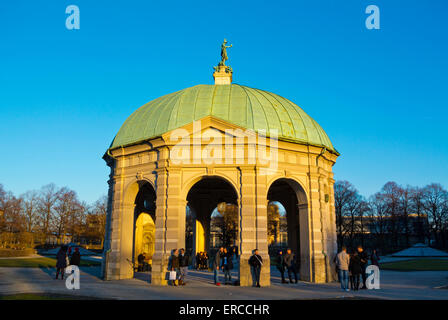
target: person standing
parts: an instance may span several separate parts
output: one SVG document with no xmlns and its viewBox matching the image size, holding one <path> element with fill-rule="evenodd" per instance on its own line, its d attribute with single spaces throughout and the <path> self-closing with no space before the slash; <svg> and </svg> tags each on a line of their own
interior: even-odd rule
<svg viewBox="0 0 448 320">
<path fill-rule="evenodd" d="M 226 285 L 232 283 L 231 271 L 233 268 L 233 262 L 232 260 L 233 256 L 232 252 L 228 252 L 226 248 L 224 248 L 223 253 L 223 264 L 222 262 L 223 267 L 225 283 Z"/>
<path fill-rule="evenodd" d="M 197 252 L 195 258 L 195 263 L 194 265 L 196 270 L 199 270 L 200 264 L 200 252 Z"/>
<path fill-rule="evenodd" d="M 220 247 L 216 254 L 214 259 L 213 262 L 214 280 L 214 284 L 218 286 L 220 286 L 219 277 L 219 271 L 222 267 L 222 263 L 221 258 L 223 254 L 223 247 Z"/>
<path fill-rule="evenodd" d="M 379 262 L 380 258 L 378 254 L 377 253 L 376 249 L 373 249 L 372 253 L 370 257 L 370 258 L 372 265 L 378 266 L 379 268 Z"/>
<path fill-rule="evenodd" d="M 76 247 L 74 252 L 71 257 L 70 261 L 70 265 L 75 265 L 79 267 L 80 263 L 81 256 L 78 247 Z"/>
<path fill-rule="evenodd" d="M 138 264 L 138 266 L 137 271 L 139 272 L 143 271 L 143 269 L 144 261 L 145 257 L 143 253 L 140 253 L 137 258 Z"/>
<path fill-rule="evenodd" d="M 283 283 L 287 283 L 285 280 L 284 274 L 285 272 L 285 265 L 283 259 L 283 252 L 281 249 L 278 253 L 276 262 L 276 266 L 279 271 L 281 275 L 281 282 Z"/>
<path fill-rule="evenodd" d="M 262 259 L 262 258 L 258 253 L 258 249 L 253 250 L 253 254 L 249 260 L 249 264 L 251 267 L 252 274 L 253 278 L 253 284 L 255 284 L 257 288 L 261 287 L 260 284 L 260 280 L 261 268 L 263 264 Z"/>
<path fill-rule="evenodd" d="M 295 259 L 295 255 L 292 253 L 291 249 L 288 248 L 286 253 L 283 258 L 284 264 L 286 266 L 290 283 L 293 283 L 291 274 L 293 273 L 294 275 L 296 285 L 298 282 L 297 273 L 295 263 L 296 263 Z"/>
<path fill-rule="evenodd" d="M 347 250 L 345 246 L 343 246 L 341 252 L 337 254 L 336 261 L 339 271 L 339 276 L 341 285 L 341 289 L 344 291 L 349 291 L 348 284 L 348 278 L 349 270 L 350 258 L 348 254 L 347 255 Z"/>
<path fill-rule="evenodd" d="M 67 252 L 67 246 L 63 245 L 58 252 L 56 256 L 56 269 L 57 267 L 56 275 L 55 279 L 58 279 L 59 273 L 61 273 L 61 278 L 63 281 L 64 277 L 65 269 L 67 266 L 67 259 L 68 261 Z"/>
<path fill-rule="evenodd" d="M 357 252 L 355 252 L 350 256 L 349 270 L 351 274 L 351 282 L 352 288 L 354 291 L 358 291 L 360 282 L 360 276 L 362 272 L 361 261 L 359 256 Z"/>
<path fill-rule="evenodd" d="M 360 259 L 362 270 L 361 276 L 362 274 L 363 287 L 360 289 L 367 289 L 366 284 L 366 278 L 367 278 L 366 274 L 366 270 L 368 263 L 368 254 L 366 253 L 361 245 L 360 244 L 357 248 L 358 255 Z"/>
<path fill-rule="evenodd" d="M 207 252 L 204 252 L 203 266 L 204 270 L 208 270 L 209 268 L 209 257 Z"/>
<path fill-rule="evenodd" d="M 171 282 L 173 286 L 177 286 L 176 281 L 177 278 L 179 273 L 179 262 L 178 251 L 177 249 L 173 249 L 172 251 L 172 255 L 170 256 L 169 263 L 169 270 L 171 271 L 175 271 L 176 273 L 175 279 Z"/>
<path fill-rule="evenodd" d="M 189 258 L 186 254 L 184 248 L 180 249 L 179 260 L 180 275 L 179 280 L 179 285 L 184 285 L 186 284 L 185 279 L 187 275 L 188 271 Z"/>
</svg>

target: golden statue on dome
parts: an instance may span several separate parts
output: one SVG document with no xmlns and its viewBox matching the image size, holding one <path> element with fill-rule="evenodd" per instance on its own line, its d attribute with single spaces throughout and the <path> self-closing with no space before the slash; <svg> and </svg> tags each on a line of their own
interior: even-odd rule
<svg viewBox="0 0 448 320">
<path fill-rule="evenodd" d="M 224 41 L 221 46 L 221 63 L 220 61 L 219 66 L 225 66 L 225 61 L 228 60 L 227 49 L 232 47 L 232 43 L 230 46 L 226 46 L 227 41 L 225 38 Z"/>
<path fill-rule="evenodd" d="M 227 49 L 228 48 L 232 47 L 232 45 L 228 46 L 226 45 L 228 40 L 224 39 L 224 41 L 221 46 L 221 60 L 218 65 L 219 66 L 214 66 L 214 71 L 213 75 L 215 82 L 215 84 L 221 85 L 222 84 L 231 84 L 232 80 L 232 75 L 233 71 L 231 67 L 225 65 L 226 60 L 228 60 Z"/>
</svg>

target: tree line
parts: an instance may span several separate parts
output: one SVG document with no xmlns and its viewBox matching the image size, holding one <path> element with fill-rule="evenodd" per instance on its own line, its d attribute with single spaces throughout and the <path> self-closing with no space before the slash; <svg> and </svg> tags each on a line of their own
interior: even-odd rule
<svg viewBox="0 0 448 320">
<path fill-rule="evenodd" d="M 58 244 L 62 243 L 68 239 L 74 242 L 95 243 L 99 246 L 103 244 L 105 232 L 106 210 L 107 199 L 104 195 L 94 203 L 90 205 L 78 198 L 76 192 L 66 187 L 58 187 L 53 184 L 44 185 L 41 189 L 29 191 L 17 197 L 12 192 L 8 191 L 0 184 L 0 248 L 33 248 L 37 246 L 45 246 L 51 243 Z"/>
<path fill-rule="evenodd" d="M 337 233 L 339 246 L 345 245 L 352 247 L 360 244 L 365 246 L 379 249 L 386 253 L 409 247 L 417 242 L 428 244 L 441 249 L 448 249 L 448 192 L 439 183 L 433 183 L 424 187 L 402 186 L 394 182 L 387 182 L 380 191 L 367 198 L 363 197 L 349 181 L 336 181 L 334 188 Z"/>
</svg>

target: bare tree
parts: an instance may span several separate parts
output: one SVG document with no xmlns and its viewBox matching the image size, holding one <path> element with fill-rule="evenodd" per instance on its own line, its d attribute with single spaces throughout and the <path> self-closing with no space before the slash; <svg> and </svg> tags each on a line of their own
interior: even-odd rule
<svg viewBox="0 0 448 320">
<path fill-rule="evenodd" d="M 335 204 L 336 218 L 338 237 L 338 241 L 340 245 L 344 244 L 347 239 L 350 246 L 353 246 L 356 237 L 360 234 L 360 240 L 362 244 L 364 241 L 365 225 L 365 220 L 364 218 L 369 208 L 367 201 L 361 196 L 353 185 L 347 181 L 337 181 L 334 186 L 335 194 Z"/>
<path fill-rule="evenodd" d="M 400 208 L 400 204 L 402 192 L 402 188 L 398 184 L 394 182 L 387 182 L 383 187 L 380 192 L 382 195 L 387 207 L 388 219 L 388 231 L 392 236 L 393 243 L 395 248 L 399 248 L 399 235 L 401 232 L 400 216 L 401 216 Z"/>
<path fill-rule="evenodd" d="M 82 214 L 84 210 L 82 204 L 78 201 L 76 193 L 74 191 L 67 188 L 62 188 L 59 192 L 57 202 L 54 208 L 54 212 L 53 227 L 59 241 L 62 242 L 65 236 L 68 232 L 72 237 L 73 241 L 80 227 L 79 218 Z"/>
<path fill-rule="evenodd" d="M 30 233 L 34 232 L 39 223 L 38 218 L 38 208 L 39 196 L 36 191 L 29 191 L 21 196 L 22 200 L 22 208 L 24 215 L 26 224 L 25 227 L 26 231 Z"/>
<path fill-rule="evenodd" d="M 423 188 L 413 187 L 410 191 L 410 199 L 412 211 L 417 215 L 417 226 L 415 232 L 417 233 L 418 241 L 423 243 L 428 235 L 425 230 L 425 226 L 427 221 L 428 220 L 424 218 L 427 217 L 424 213 L 424 192 Z"/>
<path fill-rule="evenodd" d="M 38 203 L 38 211 L 40 218 L 40 223 L 43 236 L 43 242 L 46 243 L 51 233 L 51 228 L 53 223 L 54 215 L 54 209 L 59 197 L 60 189 L 53 184 L 48 184 L 40 189 L 40 195 Z"/>
<path fill-rule="evenodd" d="M 23 236 L 23 232 L 25 231 L 25 223 L 21 208 L 22 202 L 21 198 L 17 198 L 10 192 L 6 192 L 0 184 L 0 201 L 1 225 L 2 231 L 0 234 L 0 243 L 2 247 L 7 246 L 18 248 L 22 248 L 27 246 L 28 238 Z"/>
<path fill-rule="evenodd" d="M 106 227 L 107 205 L 108 200 L 106 196 L 103 196 L 95 202 L 91 208 L 86 218 L 89 223 L 86 230 L 89 237 L 101 240 L 101 246 L 103 246 L 104 242 Z M 192 216 L 190 211 L 188 211 L 187 216 L 191 218 L 191 223 L 187 223 L 186 226 L 192 230 L 185 231 L 189 234 L 193 232 L 192 225 L 193 221 Z M 89 226 L 94 222 L 94 228 Z M 192 210 L 189 208 L 188 206 L 188 210 Z"/>
<path fill-rule="evenodd" d="M 428 216 L 430 224 L 430 227 L 433 233 L 436 243 L 441 247 L 446 247 L 446 227 L 448 219 L 448 193 L 440 184 L 434 183 L 425 187 L 423 191 L 424 197 L 424 209 Z"/>
<path fill-rule="evenodd" d="M 354 186 L 350 182 L 346 181 L 336 181 L 334 185 L 335 208 L 336 216 L 336 220 L 338 239 L 338 241 L 342 246 L 344 234 L 343 229 L 344 223 L 343 219 L 344 213 L 351 200 L 356 194 L 356 190 Z"/>
<path fill-rule="evenodd" d="M 405 246 L 409 248 L 410 242 L 410 234 L 411 232 L 410 227 L 409 216 L 411 208 L 411 195 L 412 191 L 410 186 L 408 186 L 404 188 L 400 188 L 400 200 L 401 222 L 401 229 L 403 230 L 405 238 Z"/>
<path fill-rule="evenodd" d="M 386 243 L 387 225 L 388 220 L 387 217 L 387 205 L 384 199 L 384 195 L 380 193 L 377 193 L 370 197 L 369 204 L 369 229 L 372 234 L 375 235 L 376 242 L 376 246 L 383 250 L 384 250 Z"/>
</svg>

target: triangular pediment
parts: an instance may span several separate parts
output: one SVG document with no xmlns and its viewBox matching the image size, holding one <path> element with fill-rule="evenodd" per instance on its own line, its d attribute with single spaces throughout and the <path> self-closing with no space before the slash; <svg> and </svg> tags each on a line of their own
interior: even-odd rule
<svg viewBox="0 0 448 320">
<path fill-rule="evenodd" d="M 191 139 L 195 140 L 200 139 L 204 140 L 216 138 L 241 138 L 249 136 L 255 136 L 255 132 L 231 123 L 213 116 L 208 116 L 201 119 L 183 126 L 179 128 L 169 131 L 162 135 L 162 139 L 168 145 L 181 139 Z"/>
</svg>

